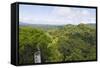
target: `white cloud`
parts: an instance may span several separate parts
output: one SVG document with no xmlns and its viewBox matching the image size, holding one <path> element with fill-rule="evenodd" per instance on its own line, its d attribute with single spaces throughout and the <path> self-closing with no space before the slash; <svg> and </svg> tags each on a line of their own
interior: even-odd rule
<svg viewBox="0 0 100 68">
<path fill-rule="evenodd" d="M 39 17 L 35 18 L 37 17 L 29 18 L 27 18 L 23 17 L 25 18 L 20 18 L 20 21 L 25 23 L 34 24 L 48 24 L 55 25 L 59 24 L 57 25 L 65 24 L 67 22 L 65 20 L 56 18 L 50 18 L 52 17 L 48 18 L 50 17 L 46 18 L 37 18 Z"/>
<path fill-rule="evenodd" d="M 65 16 L 70 14 L 71 10 L 71 8 L 67 7 L 55 7 L 52 12 L 53 14 L 61 16 Z"/>
<path fill-rule="evenodd" d="M 27 16 L 21 15 L 20 17 L 20 21 L 33 24 L 47 24 L 55 25 L 59 24 L 57 25 L 66 24 L 78 24 L 82 22 L 87 23 L 93 23 L 91 22 L 95 23 L 95 15 L 91 14 L 87 9 L 79 8 L 65 7 L 53 7 L 53 8 L 50 13 L 51 14 L 44 14 L 44 16 L 39 15 L 41 16 L 33 16 L 34 14 Z"/>
</svg>

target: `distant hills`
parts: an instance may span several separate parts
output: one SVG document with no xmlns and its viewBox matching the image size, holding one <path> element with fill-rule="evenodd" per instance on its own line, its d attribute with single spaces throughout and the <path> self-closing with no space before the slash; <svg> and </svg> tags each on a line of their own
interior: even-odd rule
<svg viewBox="0 0 100 68">
<path fill-rule="evenodd" d="M 35 26 L 33 25 L 38 26 L 46 26 L 44 25 L 49 26 L 64 26 L 62 25 L 56 25 L 44 24 L 31 24 L 20 22 L 19 25 L 22 26 Z"/>
<path fill-rule="evenodd" d="M 22 26 L 29 26 L 39 28 L 54 28 L 57 27 L 55 28 L 59 27 L 61 28 L 65 25 L 55 25 L 43 24 L 31 24 L 20 22 L 19 25 Z M 96 24 L 94 23 L 88 23 L 89 26 L 95 28 L 96 26 Z M 72 24 L 67 24 L 70 25 Z"/>
<path fill-rule="evenodd" d="M 89 23 L 90 26 L 96 27 L 96 24 L 92 23 Z"/>
<path fill-rule="evenodd" d="M 54 25 L 42 24 L 31 24 L 23 23 L 19 23 L 20 26 L 30 26 L 36 28 L 43 28 L 48 29 L 51 28 L 49 29 L 54 28 L 63 27 L 65 25 Z"/>
</svg>

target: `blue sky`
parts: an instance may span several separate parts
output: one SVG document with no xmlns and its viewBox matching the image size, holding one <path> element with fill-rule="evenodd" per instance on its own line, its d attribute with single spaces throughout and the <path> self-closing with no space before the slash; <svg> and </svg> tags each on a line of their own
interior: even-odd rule
<svg viewBox="0 0 100 68">
<path fill-rule="evenodd" d="M 36 24 L 43 24 L 58 25 L 71 24 L 73 24 L 86 23 L 84 24 L 88 23 L 96 23 L 96 9 L 90 8 L 82 8 L 68 7 L 64 7 L 50 6 L 46 6 L 32 5 L 24 5 L 20 4 L 19 7 L 19 19 L 20 23 L 23 22 L 23 23 Z"/>
</svg>

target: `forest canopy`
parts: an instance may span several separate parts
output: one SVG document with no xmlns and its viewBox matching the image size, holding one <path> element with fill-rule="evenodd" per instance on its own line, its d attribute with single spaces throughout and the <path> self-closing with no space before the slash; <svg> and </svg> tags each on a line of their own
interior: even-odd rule
<svg viewBox="0 0 100 68">
<path fill-rule="evenodd" d="M 67 24 L 69 25 L 53 26 L 54 25 L 50 26 L 48 25 L 44 26 L 42 25 L 38 26 L 32 25 L 34 26 L 27 25 L 29 26 L 19 26 L 19 62 L 20 64 L 35 63 L 34 54 L 38 51 L 40 51 L 41 61 L 41 63 L 54 62 L 61 62 L 74 61 L 91 60 L 95 60 L 96 58 L 96 27 L 93 23 L 93 25 L 88 24 L 84 24 L 82 23 L 77 25 Z"/>
</svg>

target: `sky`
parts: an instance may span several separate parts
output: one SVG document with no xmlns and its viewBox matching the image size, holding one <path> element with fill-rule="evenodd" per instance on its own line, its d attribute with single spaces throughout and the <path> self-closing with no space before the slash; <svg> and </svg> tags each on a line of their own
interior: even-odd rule
<svg viewBox="0 0 100 68">
<path fill-rule="evenodd" d="M 96 9 L 92 8 L 84 8 L 70 7 L 65 7 L 51 6 L 47 6 L 33 5 L 28 5 L 20 4 L 19 7 L 19 22 L 21 23 L 36 24 L 42 24 L 57 25 L 62 25 L 69 24 L 73 24 L 86 23 L 84 24 L 92 23 L 96 23 Z"/>
</svg>

